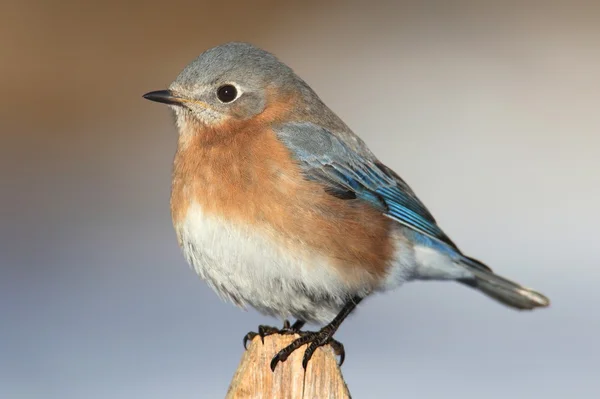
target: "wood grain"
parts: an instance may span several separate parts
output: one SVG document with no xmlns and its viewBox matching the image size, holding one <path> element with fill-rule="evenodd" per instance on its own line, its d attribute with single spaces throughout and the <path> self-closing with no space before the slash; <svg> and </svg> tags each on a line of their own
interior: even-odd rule
<svg viewBox="0 0 600 399">
<path fill-rule="evenodd" d="M 328 346 L 320 348 L 315 352 L 305 371 L 302 367 L 302 357 L 306 346 L 296 351 L 283 363 L 279 363 L 273 373 L 269 366 L 272 358 L 279 350 L 288 345 L 299 336 L 287 335 L 272 335 L 264 339 L 264 345 L 258 336 L 250 343 L 243 355 L 239 366 L 234 375 L 225 399 L 257 398 L 262 399 L 304 399 L 327 398 L 337 399 L 350 398 L 350 394 L 344 381 L 333 350 Z"/>
</svg>

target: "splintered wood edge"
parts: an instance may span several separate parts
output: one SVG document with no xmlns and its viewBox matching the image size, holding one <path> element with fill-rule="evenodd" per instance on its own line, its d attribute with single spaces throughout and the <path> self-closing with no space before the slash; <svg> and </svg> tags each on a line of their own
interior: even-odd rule
<svg viewBox="0 0 600 399">
<path fill-rule="evenodd" d="M 295 335 L 280 335 L 276 334 L 264 338 L 264 345 L 259 337 L 255 337 L 243 354 L 239 366 L 234 375 L 225 399 L 257 398 L 298 399 L 331 398 L 339 399 L 351 397 L 338 365 L 336 356 L 329 346 L 318 348 L 309 362 L 306 371 L 302 368 L 302 359 L 306 345 L 292 353 L 286 361 L 278 364 L 273 373 L 270 368 L 270 363 L 273 357 L 282 349 L 299 336 Z"/>
</svg>

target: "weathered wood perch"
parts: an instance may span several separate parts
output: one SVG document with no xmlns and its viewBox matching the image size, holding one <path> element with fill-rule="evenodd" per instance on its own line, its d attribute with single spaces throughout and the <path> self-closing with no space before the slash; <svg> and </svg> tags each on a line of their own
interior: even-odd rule
<svg viewBox="0 0 600 399">
<path fill-rule="evenodd" d="M 257 398 L 262 399 L 276 398 L 281 399 L 310 399 L 321 398 L 342 399 L 350 398 L 350 394 L 344 381 L 333 350 L 328 346 L 317 349 L 309 363 L 306 372 L 302 367 L 302 359 L 306 346 L 297 350 L 284 362 L 278 364 L 273 373 L 269 366 L 271 360 L 279 350 L 290 344 L 298 335 L 272 335 L 264 338 L 264 345 L 259 337 L 255 337 L 243 355 L 239 366 L 234 375 L 225 399 Z"/>
</svg>

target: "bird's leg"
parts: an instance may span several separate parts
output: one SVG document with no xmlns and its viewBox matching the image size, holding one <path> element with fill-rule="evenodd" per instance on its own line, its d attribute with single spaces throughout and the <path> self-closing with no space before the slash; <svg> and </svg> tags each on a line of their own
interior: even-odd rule
<svg viewBox="0 0 600 399">
<path fill-rule="evenodd" d="M 308 363 L 317 348 L 329 344 L 332 348 L 336 355 L 340 356 L 340 366 L 345 358 L 345 353 L 343 345 L 339 342 L 333 339 L 333 336 L 343 321 L 354 309 L 363 298 L 359 297 L 354 297 L 345 305 L 337 316 L 327 325 L 317 332 L 302 332 L 300 337 L 284 348 L 272 359 L 270 366 L 273 372 L 279 362 L 285 362 L 289 356 L 297 349 L 306 344 L 309 344 L 305 351 L 302 363 L 303 368 L 306 369 Z"/>
<path fill-rule="evenodd" d="M 305 322 L 302 320 L 298 320 L 291 325 L 289 321 L 285 320 L 282 328 L 280 329 L 271 326 L 261 325 L 258 326 L 258 332 L 251 331 L 245 335 L 243 340 L 244 348 L 246 348 L 247 342 L 252 340 L 257 336 L 261 336 L 261 340 L 264 344 L 264 337 L 271 335 L 278 334 L 285 335 L 292 334 L 301 333 L 300 329 L 304 326 Z"/>
</svg>

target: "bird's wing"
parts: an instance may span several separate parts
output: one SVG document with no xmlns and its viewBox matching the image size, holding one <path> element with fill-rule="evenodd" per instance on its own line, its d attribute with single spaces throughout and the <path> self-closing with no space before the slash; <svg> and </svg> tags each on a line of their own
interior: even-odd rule
<svg viewBox="0 0 600 399">
<path fill-rule="evenodd" d="M 415 231 L 440 241 L 458 250 L 456 246 L 439 227 L 431 214 L 410 188 L 397 174 L 377 160 L 366 148 L 362 154 L 352 149 L 337 135 L 322 127 L 312 123 L 289 123 L 276 127 L 275 132 L 280 140 L 289 149 L 308 179 L 320 182 L 328 193 L 342 199 L 357 199 L 366 201 L 376 208 L 381 209 L 382 213 Z"/>
</svg>

